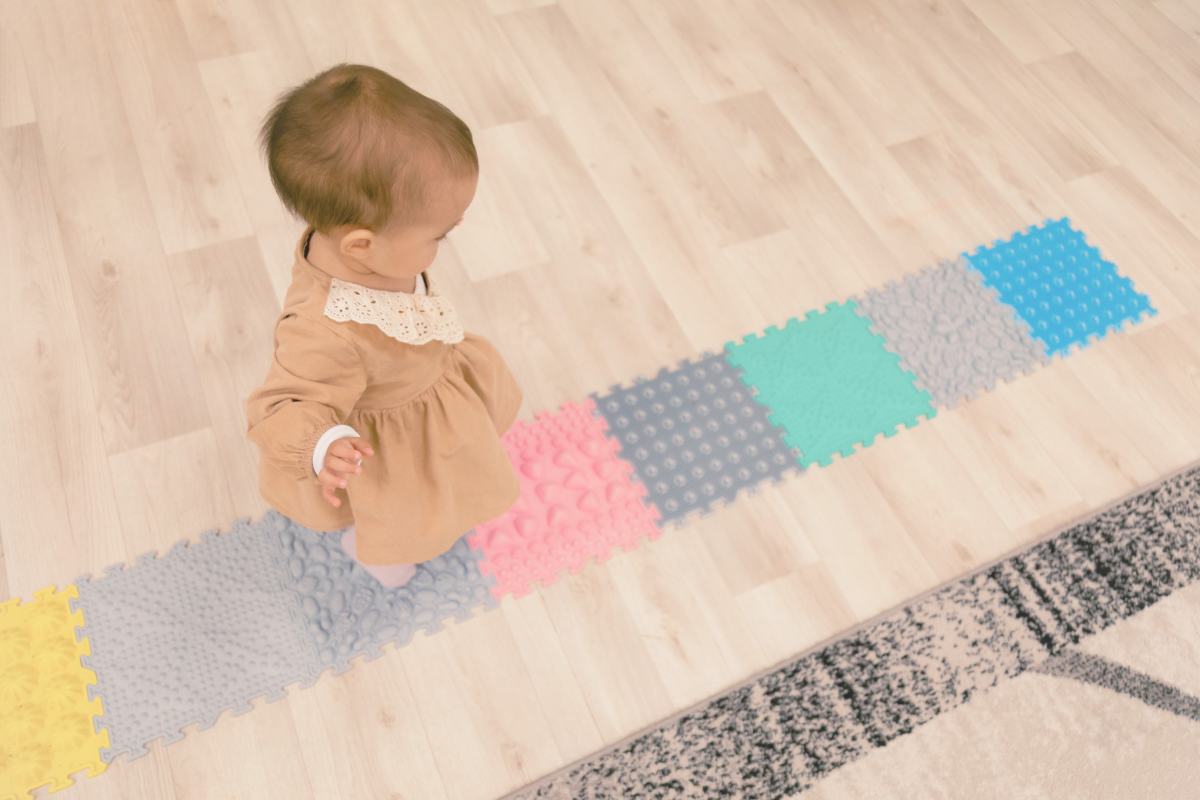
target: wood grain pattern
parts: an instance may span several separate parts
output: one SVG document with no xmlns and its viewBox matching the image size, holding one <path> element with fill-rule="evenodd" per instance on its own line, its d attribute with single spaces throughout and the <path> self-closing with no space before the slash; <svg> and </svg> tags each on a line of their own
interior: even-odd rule
<svg viewBox="0 0 1200 800">
<path fill-rule="evenodd" d="M 85 572 L 99 573 L 104 566 L 124 559 L 119 520 L 87 360 L 87 353 L 71 284 L 38 126 L 31 124 L 0 131 L 0 220 L 7 235 L 0 237 L 0 304 L 0 350 L 3 366 L 0 401 L 0 447 L 10 455 L 0 494 L 0 536 L 3 540 L 8 587 L 12 595 L 28 599 L 45 584 L 64 585 Z"/>
<path fill-rule="evenodd" d="M 21 49 L 12 29 L 6 26 L 4 31 L 0 35 L 0 127 L 10 127 L 37 121 Z"/>
<path fill-rule="evenodd" d="M 476 201 L 434 265 L 468 327 L 498 344 L 524 388 L 523 420 L 904 275 L 1048 217 L 1069 216 L 1159 309 L 1159 315 L 907 431 L 716 512 L 473 619 L 237 718 L 77 784 L 56 797 L 188 800 L 222 797 L 490 799 L 632 733 L 940 583 L 954 578 L 1200 456 L 1200 11 L 1194 0 L 860 0 L 248 0 L 43 0 L 0 6 L 0 449 L 0 600 L 71 580 L 266 509 L 256 490 L 256 454 L 244 438 L 244 397 L 262 378 L 299 231 L 274 194 L 254 137 L 279 92 L 342 60 L 377 65 L 447 105 L 472 126 L 484 169 Z"/>
<path fill-rule="evenodd" d="M 198 376 L 186 358 L 186 338 L 165 266 L 164 246 L 112 64 L 111 46 L 98 10 L 80 0 L 56 0 L 34 5 L 18 5 L 26 67 L 30 77 L 40 133 L 77 315 L 85 346 L 107 451 L 111 454 L 208 426 Z"/>
<path fill-rule="evenodd" d="M 214 482 L 223 472 L 236 517 L 257 517 L 267 509 L 257 490 L 258 453 L 244 436 L 247 428 L 245 398 L 260 385 L 271 362 L 271 344 L 280 306 L 271 287 L 254 237 L 192 250 L 170 258 L 170 275 L 182 308 L 192 355 L 203 386 L 203 395 L 212 423 L 211 433 L 218 447 L 220 467 L 212 475 Z"/>
<path fill-rule="evenodd" d="M 165 251 L 169 254 L 252 234 L 252 227 L 234 178 L 232 166 L 221 140 L 211 102 L 195 103 L 195 98 L 205 95 L 202 80 L 191 48 L 183 45 L 187 37 L 175 5 L 166 3 L 143 5 L 139 0 L 100 3 L 116 78 Z"/>
</svg>

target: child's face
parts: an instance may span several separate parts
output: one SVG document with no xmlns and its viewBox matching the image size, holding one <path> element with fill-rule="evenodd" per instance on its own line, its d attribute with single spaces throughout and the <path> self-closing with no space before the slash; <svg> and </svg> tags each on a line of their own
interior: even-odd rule
<svg viewBox="0 0 1200 800">
<path fill-rule="evenodd" d="M 435 259 L 442 239 L 461 222 L 465 211 L 474 198 L 477 185 L 477 175 L 462 179 L 453 179 L 441 184 L 431 192 L 432 200 L 424 220 L 401 227 L 391 227 L 379 232 L 359 230 L 348 233 L 342 241 L 343 251 L 370 272 L 385 278 L 396 279 L 411 278 L 425 271 Z"/>
</svg>

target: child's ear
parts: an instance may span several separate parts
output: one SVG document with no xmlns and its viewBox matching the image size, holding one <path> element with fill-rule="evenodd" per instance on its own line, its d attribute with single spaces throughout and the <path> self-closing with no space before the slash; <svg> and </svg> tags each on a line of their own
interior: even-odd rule
<svg viewBox="0 0 1200 800">
<path fill-rule="evenodd" d="M 340 248 L 342 253 L 358 260 L 365 260 L 369 255 L 375 239 L 375 233 L 369 229 L 359 228 L 350 231 L 343 236 L 340 242 Z"/>
</svg>

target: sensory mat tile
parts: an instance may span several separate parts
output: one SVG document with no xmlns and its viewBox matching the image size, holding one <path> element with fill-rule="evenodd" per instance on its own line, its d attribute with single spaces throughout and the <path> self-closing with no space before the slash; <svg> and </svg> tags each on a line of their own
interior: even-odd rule
<svg viewBox="0 0 1200 800">
<path fill-rule="evenodd" d="M 519 597 L 529 593 L 531 584 L 540 580 L 544 586 L 556 582 L 559 571 L 580 572 L 589 558 L 606 561 L 617 546 L 627 551 L 635 548 L 640 537 L 659 538 L 658 511 L 644 503 L 645 486 L 631 481 L 632 465 L 616 456 L 620 445 L 605 435 L 606 421 L 594 414 L 595 402 L 588 400 L 581 403 L 565 403 L 557 413 L 540 412 L 532 424 L 517 421 L 502 440 L 521 482 L 521 495 L 514 507 L 500 518 L 477 527 L 468 541 L 485 554 L 479 568 L 484 574 L 495 576 L 497 584 L 492 590 L 497 599 L 510 592 Z"/>
<path fill-rule="evenodd" d="M 92 651 L 83 664 L 97 672 L 93 694 L 102 698 L 111 746 L 100 754 L 107 763 L 124 751 L 132 759 L 146 754 L 146 744 L 161 737 L 166 745 L 182 738 L 181 728 L 194 724 L 209 728 L 224 710 L 233 708 L 235 715 L 251 710 L 250 700 L 265 695 L 272 699 L 283 697 L 286 684 L 315 681 L 319 665 L 294 594 L 285 588 L 278 542 L 268 531 L 241 520 L 225 535 L 206 533 L 198 544 L 179 543 L 160 558 L 151 553 L 140 557 L 135 567 L 111 566 L 101 579 L 76 581 Z"/>
<path fill-rule="evenodd" d="M 273 511 L 266 514 L 261 525 L 277 537 L 286 567 L 287 585 L 294 594 L 310 639 L 319 656 L 321 670 L 332 666 L 336 675 L 351 668 L 351 659 L 364 655 L 368 660 L 382 655 L 381 645 L 390 642 L 398 647 L 408 643 L 418 629 L 431 633 L 442 629 L 441 622 L 451 617 L 464 622 L 478 606 L 489 610 L 499 604 L 490 591 L 495 580 L 480 573 L 478 562 L 484 555 L 469 546 L 465 535 L 448 552 L 418 566 L 417 575 L 403 587 L 387 590 L 340 549 L 341 534 L 315 532 Z"/>
<path fill-rule="evenodd" d="M 757 402 L 741 380 L 741 370 L 730 365 L 724 354 L 707 355 L 696 363 L 684 361 L 674 370 L 663 368 L 652 380 L 641 381 L 630 387 L 613 386 L 606 396 L 591 395 L 611 435 L 621 444 L 621 456 L 634 465 L 633 478 L 647 486 L 648 500 L 660 511 L 660 524 L 684 521 L 691 512 L 710 513 L 713 502 L 733 503 L 740 491 L 756 487 L 764 481 L 780 482 L 786 474 L 800 471 L 797 454 L 783 443 L 781 432 L 769 423 L 767 410 Z"/>
<path fill-rule="evenodd" d="M 772 410 L 771 423 L 787 431 L 782 440 L 790 447 L 799 447 L 801 465 L 832 463 L 832 454 L 851 455 L 856 444 L 868 447 L 879 433 L 892 437 L 900 423 L 912 428 L 922 415 L 928 419 L 936 415 L 929 392 L 915 388 L 913 374 L 900 368 L 900 356 L 885 350 L 883 338 L 870 330 L 870 320 L 860 315 L 854 302 L 828 304 L 825 312 L 810 311 L 802 322 L 791 318 L 783 329 L 768 327 L 763 336 L 746 336 L 741 344 L 731 342 L 726 345 L 730 365 L 744 369 L 743 382 L 758 389 L 757 401 Z"/>
<path fill-rule="evenodd" d="M 48 785 L 53 792 L 73 784 L 68 775 L 87 769 L 90 777 L 104 772 L 107 766 L 99 752 L 110 743 L 106 732 L 97 733 L 93 718 L 104 713 L 100 699 L 89 699 L 87 686 L 96 682 L 95 672 L 84 668 L 80 659 L 90 653 L 88 638 L 76 639 L 76 627 L 84 625 L 84 613 L 70 609 L 70 599 L 79 596 L 75 585 L 57 593 L 50 587 L 36 592 L 34 601 L 22 605 L 17 598 L 0 604 L 0 800 L 25 798 L 35 788 Z"/>
<path fill-rule="evenodd" d="M 1051 355 L 1068 354 L 1072 345 L 1083 347 L 1115 330 L 1157 313 L 1146 295 L 1138 293 L 1129 279 L 1119 275 L 1114 264 L 1104 259 L 1096 248 L 1087 244 L 1084 234 L 1072 228 L 1069 219 L 1064 218 L 1031 227 L 1009 238 L 965 254 L 972 268 L 980 272 L 988 285 L 998 290 L 1000 301 L 1015 308 L 1019 317 L 1031 326 L 1033 337 L 1043 342 Z"/>
<path fill-rule="evenodd" d="M 996 290 L 984 286 L 981 275 L 971 269 L 962 257 L 954 261 L 943 261 L 937 268 L 908 276 L 904 281 L 868 291 L 865 296 L 853 298 L 861 313 L 869 317 L 873 330 L 884 337 L 887 348 L 901 356 L 901 366 L 914 372 L 921 387 L 929 391 L 938 405 L 954 407 L 961 398 L 971 399 L 980 392 L 991 390 L 998 381 L 1007 381 L 1047 361 L 1045 346 L 1028 335 L 1028 326 L 1016 320 L 1014 309 L 999 302 Z"/>
</svg>

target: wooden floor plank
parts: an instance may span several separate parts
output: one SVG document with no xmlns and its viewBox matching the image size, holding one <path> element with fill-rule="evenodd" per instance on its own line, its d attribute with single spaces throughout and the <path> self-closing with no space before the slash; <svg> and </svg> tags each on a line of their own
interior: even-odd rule
<svg viewBox="0 0 1200 800">
<path fill-rule="evenodd" d="M 258 492 L 258 450 L 244 437 L 247 428 L 245 398 L 263 382 L 270 364 L 274 325 L 280 309 L 260 257 L 259 246 L 253 237 L 197 249 L 170 258 L 170 275 L 181 305 L 193 357 L 203 385 L 202 398 L 208 407 L 221 470 L 212 476 L 215 482 L 223 472 L 235 516 L 258 518 L 267 508 Z"/>
<path fill-rule="evenodd" d="M 68 0 L 19 6 L 25 63 L 40 66 L 29 74 L 63 246 L 107 450 L 112 454 L 209 426 L 196 370 L 187 356 L 186 337 L 165 265 L 164 252 L 135 144 L 111 63 L 111 44 L 103 33 L 103 23 L 90 5 Z"/>
<path fill-rule="evenodd" d="M 4 364 L 0 390 L 0 444 L 10 454 L 0 473 L 5 489 L 0 495 L 0 527 L 7 574 L 7 589 L 13 596 L 31 599 L 33 592 L 47 584 L 64 585 L 85 573 L 98 573 L 106 566 L 125 559 L 119 516 L 105 459 L 105 447 L 87 363 L 87 355 L 71 285 L 38 124 L 0 130 L 0 224 L 7 233 L 0 238 L 0 322 L 0 360 Z"/>
<path fill-rule="evenodd" d="M 1021 421 L 1009 386 L 1002 385 L 951 413 L 940 415 L 937 424 L 949 448 L 987 498 L 1010 531 L 1030 525 L 1063 509 L 1081 504 L 1082 497 L 1049 455 L 1034 431 Z"/>
<path fill-rule="evenodd" d="M 471 0 L 418 0 L 411 5 L 416 17 L 409 22 L 418 25 L 424 38 L 438 54 L 438 62 L 445 75 L 456 84 L 478 129 L 529 119 L 547 113 L 547 105 L 518 54 L 489 9 L 482 3 Z"/>
<path fill-rule="evenodd" d="M 575 385 L 574 393 L 555 396 L 538 408 L 556 408 L 559 403 L 633 379 L 693 353 L 673 309 L 664 301 L 665 293 L 656 283 L 645 259 L 638 253 L 560 125 L 549 117 L 503 127 L 488 133 L 510 158 L 495 167 L 506 172 L 508 179 L 524 187 L 522 199 L 526 215 L 546 250 L 548 261 L 500 283 L 515 287 L 516 297 L 484 292 L 484 302 L 498 327 L 510 329 L 520 319 L 513 312 L 537 305 L 532 324 L 547 331 L 542 338 Z M 517 353 L 521 347 L 517 332 L 501 335 L 507 352 Z M 551 369 L 528 375 L 531 387 L 558 371 Z"/>
<path fill-rule="evenodd" d="M 5 25 L 5 29 L 0 35 L 0 128 L 17 126 L 35 122 L 36 116 L 19 39 L 11 27 Z"/>
<path fill-rule="evenodd" d="M 614 742 L 668 715 L 675 708 L 606 565 L 590 563 L 582 572 L 538 590 L 599 731 L 606 744 Z"/>
<path fill-rule="evenodd" d="M 601 748 L 604 742 L 580 685 L 579 680 L 571 666 L 540 593 L 534 592 L 518 600 L 508 595 L 502 602 L 501 607 L 525 664 L 552 733 L 562 762 L 567 763 L 583 757 Z"/>
<path fill-rule="evenodd" d="M 825 564 L 818 562 L 757 587 L 739 596 L 737 601 L 768 662 L 773 664 L 783 662 L 852 627 L 861 620 L 842 592 L 842 588 Z"/>
<path fill-rule="evenodd" d="M 98 3 L 110 44 L 109 53 L 164 249 L 169 254 L 253 234 L 253 230 L 210 102 L 195 102 L 203 93 L 203 83 L 174 3 L 145 3 L 137 0 Z"/>
<path fill-rule="evenodd" d="M 237 515 L 224 474 L 223 463 L 212 429 L 198 431 L 112 456 L 109 463 L 116 500 L 121 518 L 123 537 L 128 552 L 140 555 L 153 552 L 163 555 L 181 539 L 194 543 L 199 541 L 203 532 L 215 530 L 228 530 Z"/>
<path fill-rule="evenodd" d="M 859 292 L 908 272 L 920 261 L 905 262 L 890 250 L 812 152 L 769 94 L 764 92 L 730 99 L 709 105 L 711 123 L 721 129 L 750 169 L 763 196 L 779 206 L 793 236 L 782 233 L 728 247 L 724 252 L 738 265 L 738 253 L 749 253 L 759 247 L 755 241 L 770 247 L 790 247 L 790 256 L 780 252 L 780 256 L 807 265 L 830 291 L 808 304 L 798 298 L 784 314 L 795 314 Z M 796 284 L 789 280 L 772 293 L 753 292 L 750 299 L 755 305 L 787 303 Z M 765 318 L 773 322 L 779 317 L 769 315 Z"/>
<path fill-rule="evenodd" d="M 504 614 L 484 614 L 435 636 L 419 636 L 400 652 L 420 719 L 450 798 L 497 797 L 562 765 L 548 717 L 556 711 L 542 706 Z"/>
<path fill-rule="evenodd" d="M 887 7 L 892 17 L 903 16 L 907 25 L 917 27 L 922 36 L 929 38 L 948 59 L 948 66 L 960 74 L 976 94 L 1004 124 L 1030 143 L 1062 178 L 1069 179 L 1092 173 L 1114 163 L 1114 158 L 1094 131 L 1071 115 L 1069 105 L 1050 92 L 1027 72 L 959 0 L 948 1 L 939 13 L 917 0 L 907 0 Z"/>
<path fill-rule="evenodd" d="M 501 23 L 531 72 L 569 142 L 640 257 L 658 292 L 670 298 L 669 308 L 687 336 L 693 352 L 717 347 L 748 326 L 743 316 L 744 298 L 725 284 L 725 261 L 705 225 L 688 211 L 679 188 L 598 65 L 589 55 L 588 47 L 563 11 L 555 5 L 500 17 Z M 674 280 L 683 274 L 690 277 L 685 283 Z"/>
<path fill-rule="evenodd" d="M 704 103 L 762 90 L 761 85 L 734 51 L 719 18 L 712 15 L 709 9 L 693 0 L 636 0 L 630 5 L 675 67 L 697 100 Z"/>
<path fill-rule="evenodd" d="M 781 490 L 810 542 L 858 620 L 864 620 L 897 604 L 901 599 L 914 596 L 938 583 L 937 576 L 862 464 L 851 458 L 836 459 L 831 466 L 811 468 L 803 479 L 785 484 Z M 873 446 L 885 447 L 891 442 L 881 441 Z"/>
<path fill-rule="evenodd" d="M 881 144 L 887 146 L 934 133 L 939 127 L 938 117 L 928 97 L 914 80 L 904 47 L 866 4 L 842 4 L 825 0 L 803 3 L 769 0 L 767 4 L 773 9 L 812 61 L 819 64 L 837 90 Z"/>
<path fill-rule="evenodd" d="M 244 396 L 261 381 L 300 229 L 275 197 L 254 137 L 278 93 L 341 61 L 376 65 L 456 111 L 473 129 L 483 170 L 476 202 L 443 247 L 433 269 L 468 327 L 499 346 L 525 391 L 521 419 L 633 379 L 1049 218 L 1066 216 L 1159 308 L 1159 315 L 911 429 L 715 513 L 481 616 L 258 709 L 72 786 L 57 797 L 184 799 L 234 797 L 491 799 L 820 643 L 869 617 L 1016 548 L 1200 456 L 1200 52 L 1200 13 L 1194 0 L 903 0 L 841 4 L 825 0 L 247 0 L 45 0 L 5 5 L 0 44 L 0 228 L 0 360 L 0 447 L 44 456 L 0 471 L 0 598 L 22 596 L 261 511 L 254 449 L 244 440 Z"/>
<path fill-rule="evenodd" d="M 865 449 L 856 456 L 886 502 L 903 524 L 909 536 L 940 581 L 947 581 L 1014 549 L 1017 543 L 987 498 L 947 445 L 940 426 L 933 424 L 922 424 L 877 446 Z M 937 482 L 930 482 L 924 477 L 933 474 L 941 476 Z"/>
<path fill-rule="evenodd" d="M 185 730 L 185 739 L 164 748 L 174 782 L 175 796 L 179 800 L 217 800 L 239 795 L 272 800 L 291 798 L 298 800 L 316 800 L 309 781 L 296 727 L 289 709 L 287 698 L 272 702 L 256 700 L 252 711 L 235 717 L 230 711 L 222 714 L 213 728 L 201 731 L 192 726 Z"/>
<path fill-rule="evenodd" d="M 303 757 L 303 771 L 294 776 L 284 776 L 279 780 L 285 787 L 305 780 L 304 792 L 310 792 L 314 798 L 414 797 L 447 800 L 447 791 L 436 764 L 401 657 L 393 651 L 384 657 L 358 663 L 349 673 L 341 676 L 324 675 L 313 688 L 289 693 L 288 704 L 296 733 L 297 746 Z"/>
<path fill-rule="evenodd" d="M 775 209 L 763 201 L 746 176 L 745 167 L 721 134 L 704 124 L 698 103 L 692 99 L 685 82 L 625 0 L 599 4 L 585 1 L 562 0 L 560 4 L 579 32 L 582 41 L 614 87 L 617 96 L 645 134 L 675 180 L 683 186 L 681 197 L 691 204 L 691 215 L 702 221 L 720 247 L 782 230 L 784 224 Z M 657 77 L 654 81 L 644 80 L 648 73 Z"/>
<path fill-rule="evenodd" d="M 962 0 L 972 13 L 1010 50 L 1017 59 L 1026 64 L 1050 57 L 1072 52 L 1072 45 L 1046 24 L 1027 6 L 1002 0 Z"/>
<path fill-rule="evenodd" d="M 609 570 L 615 586 L 629 610 L 634 625 L 675 708 L 681 708 L 695 704 L 737 681 L 738 676 L 755 673 L 768 665 L 731 593 L 702 539 L 686 534 L 666 537 L 651 547 L 643 547 L 612 561 Z"/>
<path fill-rule="evenodd" d="M 880 238 L 911 263 L 927 262 L 934 252 L 911 226 L 911 219 L 926 212 L 928 203 L 863 120 L 845 100 L 819 64 L 796 48 L 793 36 L 772 9 L 758 5 L 736 6 L 721 0 L 739 52 L 802 139 Z"/>
<path fill-rule="evenodd" d="M 261 126 L 278 98 L 283 92 L 307 78 L 308 66 L 301 71 L 282 60 L 275 50 L 260 50 L 199 62 L 199 69 L 205 90 L 214 110 L 222 138 L 234 169 L 237 184 L 254 229 L 254 235 L 278 302 L 282 302 L 290 283 L 295 245 L 306 225 L 286 211 L 274 190 L 258 140 Z"/>
</svg>

